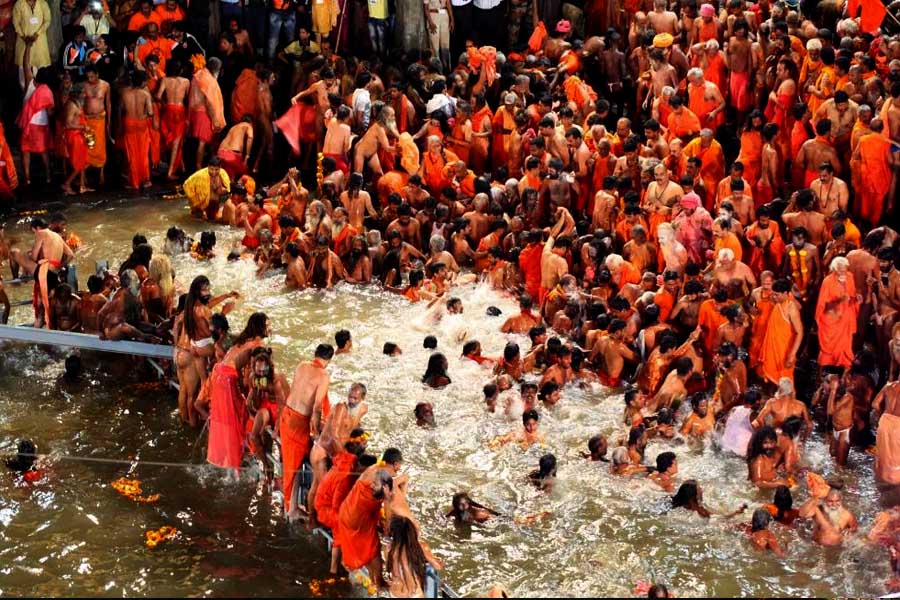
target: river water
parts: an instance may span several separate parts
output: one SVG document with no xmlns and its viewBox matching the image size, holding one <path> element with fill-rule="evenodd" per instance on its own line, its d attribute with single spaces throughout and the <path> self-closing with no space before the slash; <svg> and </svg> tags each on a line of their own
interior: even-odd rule
<svg viewBox="0 0 900 600">
<path fill-rule="evenodd" d="M 568 386 L 558 407 L 542 412 L 546 447 L 489 449 L 488 441 L 521 425 L 484 411 L 481 389 L 489 374 L 479 366 L 459 361 L 462 337 L 481 340 L 485 356 L 500 356 L 507 337 L 497 333 L 503 318 L 516 310 L 513 301 L 477 285 L 457 290 L 466 312 L 427 326 L 424 308 L 374 288 L 340 286 L 332 291 L 285 292 L 279 275 L 256 280 L 252 264 L 225 261 L 228 248 L 240 238 L 237 232 L 215 226 L 220 257 L 202 265 L 183 255 L 174 261 L 179 285 L 185 289 L 196 274 L 208 274 L 215 293 L 238 289 L 243 299 L 230 319 L 233 332 L 240 330 L 249 314 L 260 309 L 271 317 L 276 366 L 290 377 L 297 362 L 343 327 L 353 332 L 354 351 L 331 362 L 332 400 L 342 397 L 354 380 L 368 385 L 370 451 L 400 447 L 411 482 L 409 499 L 432 548 L 445 562 L 445 580 L 463 595 L 481 595 L 496 582 L 520 596 L 630 596 L 639 580 L 659 581 L 682 596 L 870 596 L 883 593 L 889 570 L 887 552 L 853 537 L 839 550 L 822 550 L 811 542 L 809 527 L 774 530 L 789 550 L 784 560 L 752 550 L 743 531 L 753 508 L 770 499 L 748 487 L 744 462 L 712 448 L 652 442 L 645 453 L 649 462 L 665 449 L 677 452 L 681 479 L 697 478 L 704 488 L 704 501 L 713 512 L 726 513 L 747 502 L 751 509 L 732 520 L 669 511 L 667 495 L 646 481 L 612 478 L 606 465 L 588 463 L 578 455 L 596 432 L 617 438 L 623 405 L 620 393 Z M 275 596 L 358 595 L 360 590 L 329 579 L 323 540 L 284 524 L 277 505 L 247 469 L 240 482 L 229 482 L 220 471 L 202 465 L 206 445 L 195 446 L 199 432 L 180 425 L 173 391 L 134 386 L 144 366 L 129 359 L 91 370 L 86 380 L 72 385 L 61 381 L 63 351 L 6 345 L 0 353 L 0 453 L 11 454 L 18 438 L 28 436 L 51 457 L 43 479 L 31 485 L 0 471 L 0 595 L 171 596 Z M 115 267 L 129 254 L 132 234 L 142 232 L 160 250 L 167 227 L 175 223 L 193 235 L 210 226 L 190 219 L 181 201 L 151 199 L 69 209 L 70 228 L 86 242 L 76 258 L 82 282 L 101 258 Z M 809 467 L 846 481 L 845 499 L 866 532 L 880 501 L 872 481 L 872 457 L 853 451 L 849 469 L 835 473 L 818 430 L 803 453 Z M 453 493 L 462 490 L 504 515 L 483 526 L 458 529 L 444 518 Z M 451 385 L 438 392 L 418 383 L 429 357 L 421 342 L 431 332 L 450 361 Z M 549 496 L 526 484 L 525 477 L 547 450 L 559 458 L 559 483 Z M 140 480 L 145 494 L 161 494 L 156 503 L 134 503 L 116 493 L 109 483 L 126 475 Z M 427 431 L 416 427 L 412 408 L 421 400 L 433 402 L 438 428 Z M 144 547 L 144 531 L 167 525 L 178 528 L 179 536 L 152 549 Z M 25 223 L 10 221 L 6 234 L 31 243 Z M 385 357 L 380 350 L 388 340 L 403 348 L 401 357 Z M 30 321 L 29 306 L 13 310 L 11 324 Z M 135 459 L 202 466 L 158 466 L 128 463 Z M 9 289 L 13 301 L 28 297 L 25 286 Z M 122 463 L 87 462 L 66 457 L 117 459 Z M 501 307 L 504 317 L 485 316 L 489 305 Z M 516 518 L 550 513 L 527 525 Z M 796 507 L 806 494 L 795 487 Z M 510 336 L 527 349 L 527 339 Z"/>
</svg>

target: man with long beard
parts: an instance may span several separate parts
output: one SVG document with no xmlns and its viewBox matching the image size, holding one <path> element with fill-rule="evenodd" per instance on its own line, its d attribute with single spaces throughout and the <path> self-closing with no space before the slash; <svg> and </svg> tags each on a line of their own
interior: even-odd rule
<svg viewBox="0 0 900 600">
<path fill-rule="evenodd" d="M 333 210 L 332 217 L 331 236 L 334 253 L 343 260 L 350 252 L 352 239 L 360 232 L 348 222 L 348 212 L 343 208 L 338 207 Z"/>
<path fill-rule="evenodd" d="M 349 283 L 366 284 L 370 283 L 372 278 L 372 264 L 365 238 L 361 234 L 353 238 L 348 256 L 346 258 L 346 276 L 345 280 Z"/>
<path fill-rule="evenodd" d="M 841 494 L 836 490 L 830 489 L 824 498 L 814 495 L 798 509 L 800 517 L 812 519 L 814 523 L 813 538 L 816 542 L 824 546 L 837 546 L 842 543 L 844 532 L 857 530 L 858 524 L 855 516 L 843 506 Z"/>
<path fill-rule="evenodd" d="M 333 229 L 333 225 L 331 219 L 327 214 L 326 206 L 320 201 L 317 200 L 310 203 L 307 209 L 306 216 L 306 233 L 313 238 L 323 237 L 327 240 L 331 239 Z"/>
</svg>

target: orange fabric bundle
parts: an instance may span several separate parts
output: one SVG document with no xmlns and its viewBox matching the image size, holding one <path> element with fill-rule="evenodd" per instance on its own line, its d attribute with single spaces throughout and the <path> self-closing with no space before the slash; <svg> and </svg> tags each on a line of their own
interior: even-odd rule
<svg viewBox="0 0 900 600">
<path fill-rule="evenodd" d="M 548 36 L 547 30 L 543 21 L 540 21 L 534 29 L 534 30 L 528 41 L 528 48 L 533 53 L 539 52 L 542 48 L 544 42 Z"/>
<path fill-rule="evenodd" d="M 573 75 L 567 78 L 563 85 L 568 100 L 574 102 L 580 111 L 589 102 L 596 101 L 597 95 L 592 88 L 578 77 Z"/>
<path fill-rule="evenodd" d="M 235 87 L 232 93 L 230 114 L 232 122 L 236 123 L 240 121 L 245 114 L 251 115 L 255 121 L 258 116 L 258 106 L 259 82 L 254 69 L 244 69 L 236 80 Z"/>
<path fill-rule="evenodd" d="M 806 477 L 807 486 L 811 495 L 818 498 L 825 498 L 831 489 L 822 476 L 811 471 L 808 471 Z"/>
<path fill-rule="evenodd" d="M 469 60 L 469 67 L 476 70 L 483 67 L 485 70 L 485 77 L 486 85 L 491 85 L 496 76 L 496 61 L 497 51 L 495 47 L 489 46 L 479 48 L 471 47 L 467 49 L 467 53 Z"/>
<path fill-rule="evenodd" d="M 408 173 L 413 174 L 418 172 L 420 163 L 420 156 L 418 148 L 415 143 L 410 134 L 405 132 L 401 134 L 398 142 L 400 151 L 400 163 L 402 168 Z"/>
</svg>

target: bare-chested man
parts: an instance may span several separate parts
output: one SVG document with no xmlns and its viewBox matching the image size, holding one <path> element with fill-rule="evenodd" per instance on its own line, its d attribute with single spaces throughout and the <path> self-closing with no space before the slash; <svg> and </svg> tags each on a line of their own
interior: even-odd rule
<svg viewBox="0 0 900 600">
<path fill-rule="evenodd" d="M 808 189 L 802 189 L 796 193 L 793 200 L 782 215 L 782 219 L 787 229 L 802 228 L 806 233 L 806 240 L 818 247 L 825 243 L 828 231 L 825 214 L 816 211 L 816 196 Z"/>
<path fill-rule="evenodd" d="M 35 292 L 38 302 L 35 315 L 35 327 L 41 327 L 50 321 L 49 295 L 60 282 L 60 270 L 74 258 L 74 253 L 59 234 L 49 229 L 47 222 L 37 216 L 31 220 L 30 226 L 35 237 L 33 248 L 25 254 L 16 248 L 11 250 L 9 260 L 13 277 L 18 279 L 21 268 L 28 275 L 35 277 Z"/>
<path fill-rule="evenodd" d="M 755 430 L 767 424 L 774 428 L 779 428 L 784 421 L 793 416 L 801 417 L 805 421 L 804 440 L 812 430 L 812 423 L 809 413 L 805 404 L 794 397 L 794 390 L 792 381 L 785 377 L 778 382 L 778 389 L 774 397 L 767 402 L 755 420 L 751 424 Z"/>
<path fill-rule="evenodd" d="M 301 254 L 299 245 L 295 242 L 289 242 L 284 248 L 285 257 L 282 259 L 286 266 L 285 286 L 289 289 L 302 289 L 306 287 L 307 281 L 307 273 L 305 264 Z"/>
<path fill-rule="evenodd" d="M 833 167 L 836 173 L 841 173 L 841 163 L 840 158 L 830 140 L 832 125 L 830 119 L 822 119 L 816 123 L 816 137 L 806 141 L 802 144 L 798 153 L 793 162 L 793 174 L 795 187 L 808 187 L 818 176 L 820 165 L 827 162 Z"/>
<path fill-rule="evenodd" d="M 738 123 L 742 124 L 752 106 L 753 92 L 755 81 L 752 75 L 758 66 L 754 64 L 755 55 L 751 50 L 748 23 L 742 19 L 737 19 L 732 26 L 733 33 L 725 47 L 725 63 L 729 73 L 729 93 L 732 105 L 737 111 Z"/>
<path fill-rule="evenodd" d="M 79 319 L 81 323 L 83 332 L 90 334 L 99 334 L 98 313 L 109 300 L 103 293 L 104 289 L 103 278 L 98 275 L 92 275 L 87 280 L 88 293 L 83 293 L 81 297 L 81 303 Z"/>
<path fill-rule="evenodd" d="M 100 185 L 104 185 L 107 140 L 108 132 L 112 131 L 110 123 L 112 114 L 109 83 L 100 78 L 96 66 L 90 64 L 85 68 L 86 80 L 84 87 L 85 94 L 84 105 L 84 114 L 87 127 L 91 129 L 93 134 L 94 144 L 88 153 L 88 167 L 99 168 L 99 179 Z"/>
<path fill-rule="evenodd" d="M 390 143 L 388 137 L 389 131 L 393 136 L 396 128 L 394 112 L 392 108 L 385 106 L 362 137 L 356 146 L 353 165 L 353 171 L 361 173 L 367 164 L 376 178 L 384 174 L 378 155 L 381 150 L 392 155 L 396 150 Z"/>
<path fill-rule="evenodd" d="M 858 527 L 857 521 L 853 514 L 843 506 L 840 492 L 831 488 L 824 499 L 813 496 L 798 509 L 800 517 L 814 520 L 813 538 L 816 542 L 824 546 L 840 546 L 845 532 L 855 531 Z"/>
<path fill-rule="evenodd" d="M 591 362 L 598 362 L 601 366 L 598 373 L 601 383 L 610 387 L 616 387 L 621 383 L 626 361 L 631 364 L 639 361 L 639 355 L 627 344 L 626 329 L 627 324 L 624 320 L 616 318 L 611 321 L 607 331 L 608 335 L 598 338 L 591 353 Z"/>
<path fill-rule="evenodd" d="M 817 211 L 828 217 L 839 211 L 847 214 L 849 195 L 848 184 L 834 175 L 835 171 L 833 166 L 828 162 L 818 165 L 819 177 L 810 184 L 810 188 L 817 198 Z"/>
<path fill-rule="evenodd" d="M 184 170 L 182 155 L 183 145 L 186 128 L 187 102 L 191 83 L 189 79 L 181 76 L 182 65 L 176 60 L 169 60 L 166 64 L 166 75 L 161 81 L 155 97 L 161 104 L 161 117 L 160 122 L 161 134 L 166 146 L 170 151 L 167 179 L 171 181 L 177 179 L 176 172 Z"/>
<path fill-rule="evenodd" d="M 370 194 L 366 191 L 362 189 L 363 181 L 363 177 L 362 173 L 356 172 L 350 175 L 348 182 L 347 189 L 340 196 L 340 202 L 349 215 L 349 223 L 357 232 L 365 232 L 364 220 L 365 216 L 378 217 L 378 213 L 373 206 Z"/>
<path fill-rule="evenodd" d="M 670 180 L 668 171 L 665 165 L 661 163 L 655 166 L 653 171 L 654 179 L 647 187 L 643 206 L 651 215 L 649 219 L 651 223 L 656 223 L 661 220 L 668 221 L 672 208 L 680 199 L 684 193 L 683 189 L 676 183 Z M 655 219 L 653 214 L 659 214 Z"/>
<path fill-rule="evenodd" d="M 280 418 L 279 427 L 282 446 L 283 480 L 283 488 L 285 501 L 285 511 L 289 518 L 299 517 L 298 499 L 299 479 L 296 477 L 309 450 L 311 438 L 318 438 L 324 414 L 328 415 L 328 391 L 330 376 L 326 369 L 334 354 L 334 348 L 326 344 L 321 344 L 316 347 L 314 359 L 309 362 L 301 362 L 295 370 L 291 389 Z"/>
<path fill-rule="evenodd" d="M 93 191 L 85 186 L 85 173 L 88 162 L 88 149 L 85 134 L 87 130 L 84 114 L 85 91 L 81 84 L 76 84 L 69 94 L 69 98 L 64 108 L 64 127 L 63 137 L 67 158 L 67 163 L 71 171 L 61 187 L 65 195 L 72 195 L 76 193 L 71 186 L 75 179 L 79 179 L 79 187 L 78 194 Z"/>
<path fill-rule="evenodd" d="M 350 164 L 349 155 L 353 136 L 350 123 L 352 114 L 349 107 L 342 105 L 336 110 L 335 118 L 328 123 L 325 134 L 323 148 L 323 157 L 331 158 L 335 161 L 337 169 L 343 173 L 348 172 Z"/>
<path fill-rule="evenodd" d="M 158 338 L 143 333 L 138 327 L 142 320 L 142 309 L 140 303 L 140 281 L 136 273 L 129 269 L 122 272 L 120 279 L 121 286 L 106 305 L 99 311 L 97 318 L 100 330 L 100 338 L 108 340 L 133 340 L 154 343 L 159 342 Z"/>
<path fill-rule="evenodd" d="M 217 154 L 221 161 L 222 166 L 232 180 L 237 180 L 247 172 L 250 153 L 253 146 L 254 134 L 251 115 L 247 114 L 242 116 L 241 120 L 230 128 L 219 146 Z"/>
<path fill-rule="evenodd" d="M 51 307 L 49 328 L 54 330 L 74 332 L 81 331 L 80 312 L 81 299 L 72 289 L 68 284 L 62 283 L 54 289 L 50 302 Z"/>
<path fill-rule="evenodd" d="M 314 95 L 317 108 L 316 122 L 317 140 L 321 140 L 325 131 L 326 115 L 330 108 L 329 98 L 329 94 L 340 92 L 340 81 L 335 75 L 334 71 L 329 67 L 325 67 L 319 74 L 320 79 L 291 98 L 291 103 L 295 104 L 300 100 L 308 96 Z"/>
</svg>

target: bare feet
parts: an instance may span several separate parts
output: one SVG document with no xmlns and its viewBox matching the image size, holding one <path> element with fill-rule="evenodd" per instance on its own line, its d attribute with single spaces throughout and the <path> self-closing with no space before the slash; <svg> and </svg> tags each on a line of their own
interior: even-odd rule
<svg viewBox="0 0 900 600">
<path fill-rule="evenodd" d="M 88 193 L 96 191 L 95 189 L 87 187 L 88 186 L 81 186 L 80 189 L 80 193 Z"/>
<path fill-rule="evenodd" d="M 65 195 L 70 196 L 72 196 L 77 195 L 75 191 L 69 186 L 63 185 L 65 186 L 61 186 L 61 188 Z"/>
</svg>

